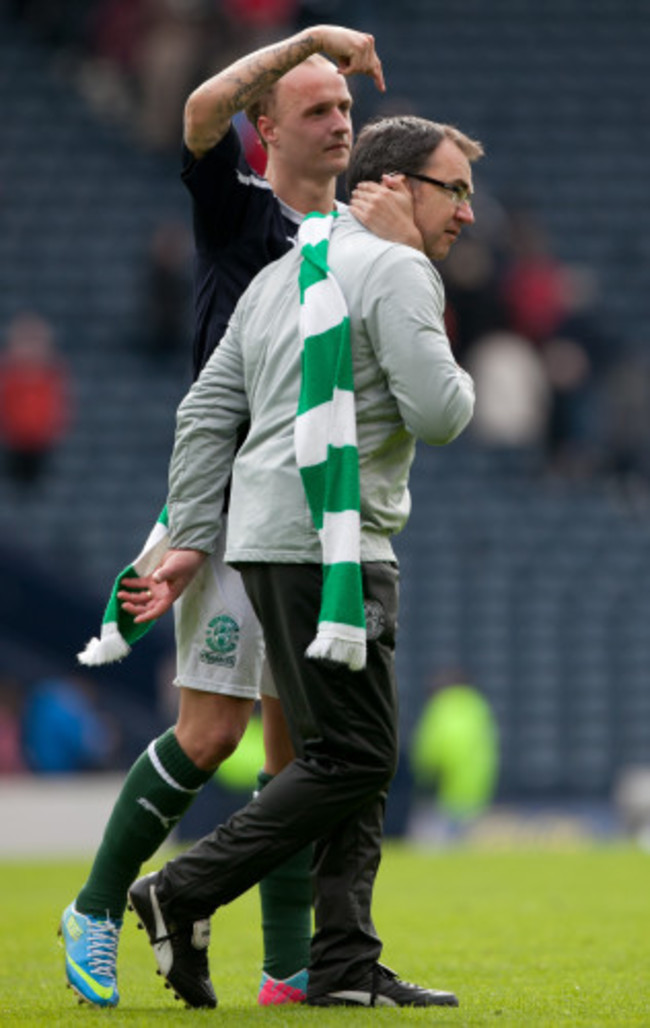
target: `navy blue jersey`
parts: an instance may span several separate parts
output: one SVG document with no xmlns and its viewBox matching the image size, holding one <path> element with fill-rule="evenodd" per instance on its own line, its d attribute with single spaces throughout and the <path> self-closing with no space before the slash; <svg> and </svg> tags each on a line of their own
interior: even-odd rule
<svg viewBox="0 0 650 1028">
<path fill-rule="evenodd" d="M 193 347 L 193 370 L 196 377 L 221 339 L 238 300 L 256 274 L 270 263 L 283 255 L 291 246 L 301 220 L 300 216 L 278 200 L 266 180 L 255 173 L 247 163 L 237 132 L 232 124 L 225 137 L 202 158 L 196 159 L 184 146 L 182 179 L 192 195 L 195 250 L 195 328 Z"/>
</svg>

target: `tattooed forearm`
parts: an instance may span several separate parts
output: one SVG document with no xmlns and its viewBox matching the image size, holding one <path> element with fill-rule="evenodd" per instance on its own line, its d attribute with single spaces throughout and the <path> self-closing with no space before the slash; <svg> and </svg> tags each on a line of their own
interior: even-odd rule
<svg viewBox="0 0 650 1028">
<path fill-rule="evenodd" d="M 201 156 L 223 137 L 233 116 L 257 99 L 287 72 L 321 49 L 322 41 L 317 32 L 305 31 L 289 39 L 257 51 L 236 61 L 226 69 L 203 83 L 191 94 L 186 105 L 184 132 L 187 145 L 196 156 Z"/>
<path fill-rule="evenodd" d="M 246 58 L 234 65 L 226 76 L 226 80 L 232 83 L 233 89 L 228 106 L 230 115 L 241 110 L 272 86 L 278 79 L 318 50 L 318 44 L 314 36 L 307 34 L 296 39 L 273 45 Z"/>
</svg>

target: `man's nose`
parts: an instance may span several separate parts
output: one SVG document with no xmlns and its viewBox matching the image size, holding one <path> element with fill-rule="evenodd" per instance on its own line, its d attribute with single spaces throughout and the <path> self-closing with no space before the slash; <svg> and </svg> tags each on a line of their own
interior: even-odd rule
<svg viewBox="0 0 650 1028">
<path fill-rule="evenodd" d="M 473 224 L 475 221 L 475 216 L 471 205 L 468 201 L 464 201 L 457 206 L 455 214 L 456 219 L 460 221 L 464 224 Z"/>
<path fill-rule="evenodd" d="M 334 131 L 341 133 L 344 132 L 349 132 L 350 128 L 350 123 L 348 118 L 344 113 L 337 109 L 334 110 L 333 125 Z"/>
</svg>

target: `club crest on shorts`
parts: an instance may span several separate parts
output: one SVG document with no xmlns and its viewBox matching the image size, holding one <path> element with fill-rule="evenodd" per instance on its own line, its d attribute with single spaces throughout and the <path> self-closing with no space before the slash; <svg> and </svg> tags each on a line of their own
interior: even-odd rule
<svg viewBox="0 0 650 1028">
<path fill-rule="evenodd" d="M 239 641 L 240 628 L 236 621 L 228 615 L 221 615 L 214 618 L 208 623 L 205 641 L 205 648 L 200 651 L 200 660 L 204 663 L 229 667 L 234 667 L 236 660 L 236 653 Z"/>
<path fill-rule="evenodd" d="M 368 640 L 377 640 L 382 634 L 386 625 L 386 615 L 383 606 L 379 601 L 373 600 L 364 600 L 364 611 L 366 623 L 366 636 Z"/>
</svg>

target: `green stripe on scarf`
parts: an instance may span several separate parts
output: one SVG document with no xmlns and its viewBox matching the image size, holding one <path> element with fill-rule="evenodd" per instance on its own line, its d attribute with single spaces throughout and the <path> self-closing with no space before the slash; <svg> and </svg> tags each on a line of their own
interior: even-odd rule
<svg viewBox="0 0 650 1028">
<path fill-rule="evenodd" d="M 340 562 L 333 565 L 323 567 L 324 584 L 320 617 L 328 622 L 343 622 L 354 625 L 362 629 L 365 634 L 366 629 L 361 578 L 358 564 Z"/>
<path fill-rule="evenodd" d="M 363 668 L 366 662 L 366 633 L 360 560 L 360 486 L 349 319 L 345 299 L 327 264 L 330 233 L 337 213 L 329 215 L 311 214 L 303 221 L 298 236 L 302 258 L 299 276 L 301 306 L 302 364 L 301 387 L 295 426 L 296 458 L 315 527 L 319 534 L 323 556 L 323 585 L 316 637 L 307 649 L 307 656 L 342 663 L 355 670 Z"/>
<path fill-rule="evenodd" d="M 334 379 L 339 387 L 354 392 L 351 352 L 341 353 L 337 340 L 332 338 L 331 332 L 313 336 L 304 341 L 303 366 L 306 360 L 310 366 L 310 374 L 302 389 L 298 409 L 299 414 L 331 399 L 332 388 L 331 384 Z M 349 332 L 349 323 L 347 317 L 340 330 Z"/>
<path fill-rule="evenodd" d="M 128 655 L 132 645 L 140 639 L 152 626 L 155 622 L 136 624 L 133 616 L 124 611 L 117 597 L 123 578 L 134 578 L 149 575 L 158 565 L 169 548 L 168 517 L 166 505 L 161 512 L 140 553 L 133 562 L 121 571 L 115 580 L 103 617 L 100 637 L 91 639 L 82 652 L 77 655 L 80 663 L 89 666 L 101 665 L 119 660 Z"/>
<path fill-rule="evenodd" d="M 357 510 L 360 505 L 358 451 L 353 447 L 336 448 L 329 446 L 327 461 L 300 469 L 303 484 L 309 503 L 315 527 L 320 531 L 323 526 L 323 515 L 325 508 L 332 512 L 339 512 L 349 509 L 351 502 Z"/>
</svg>

